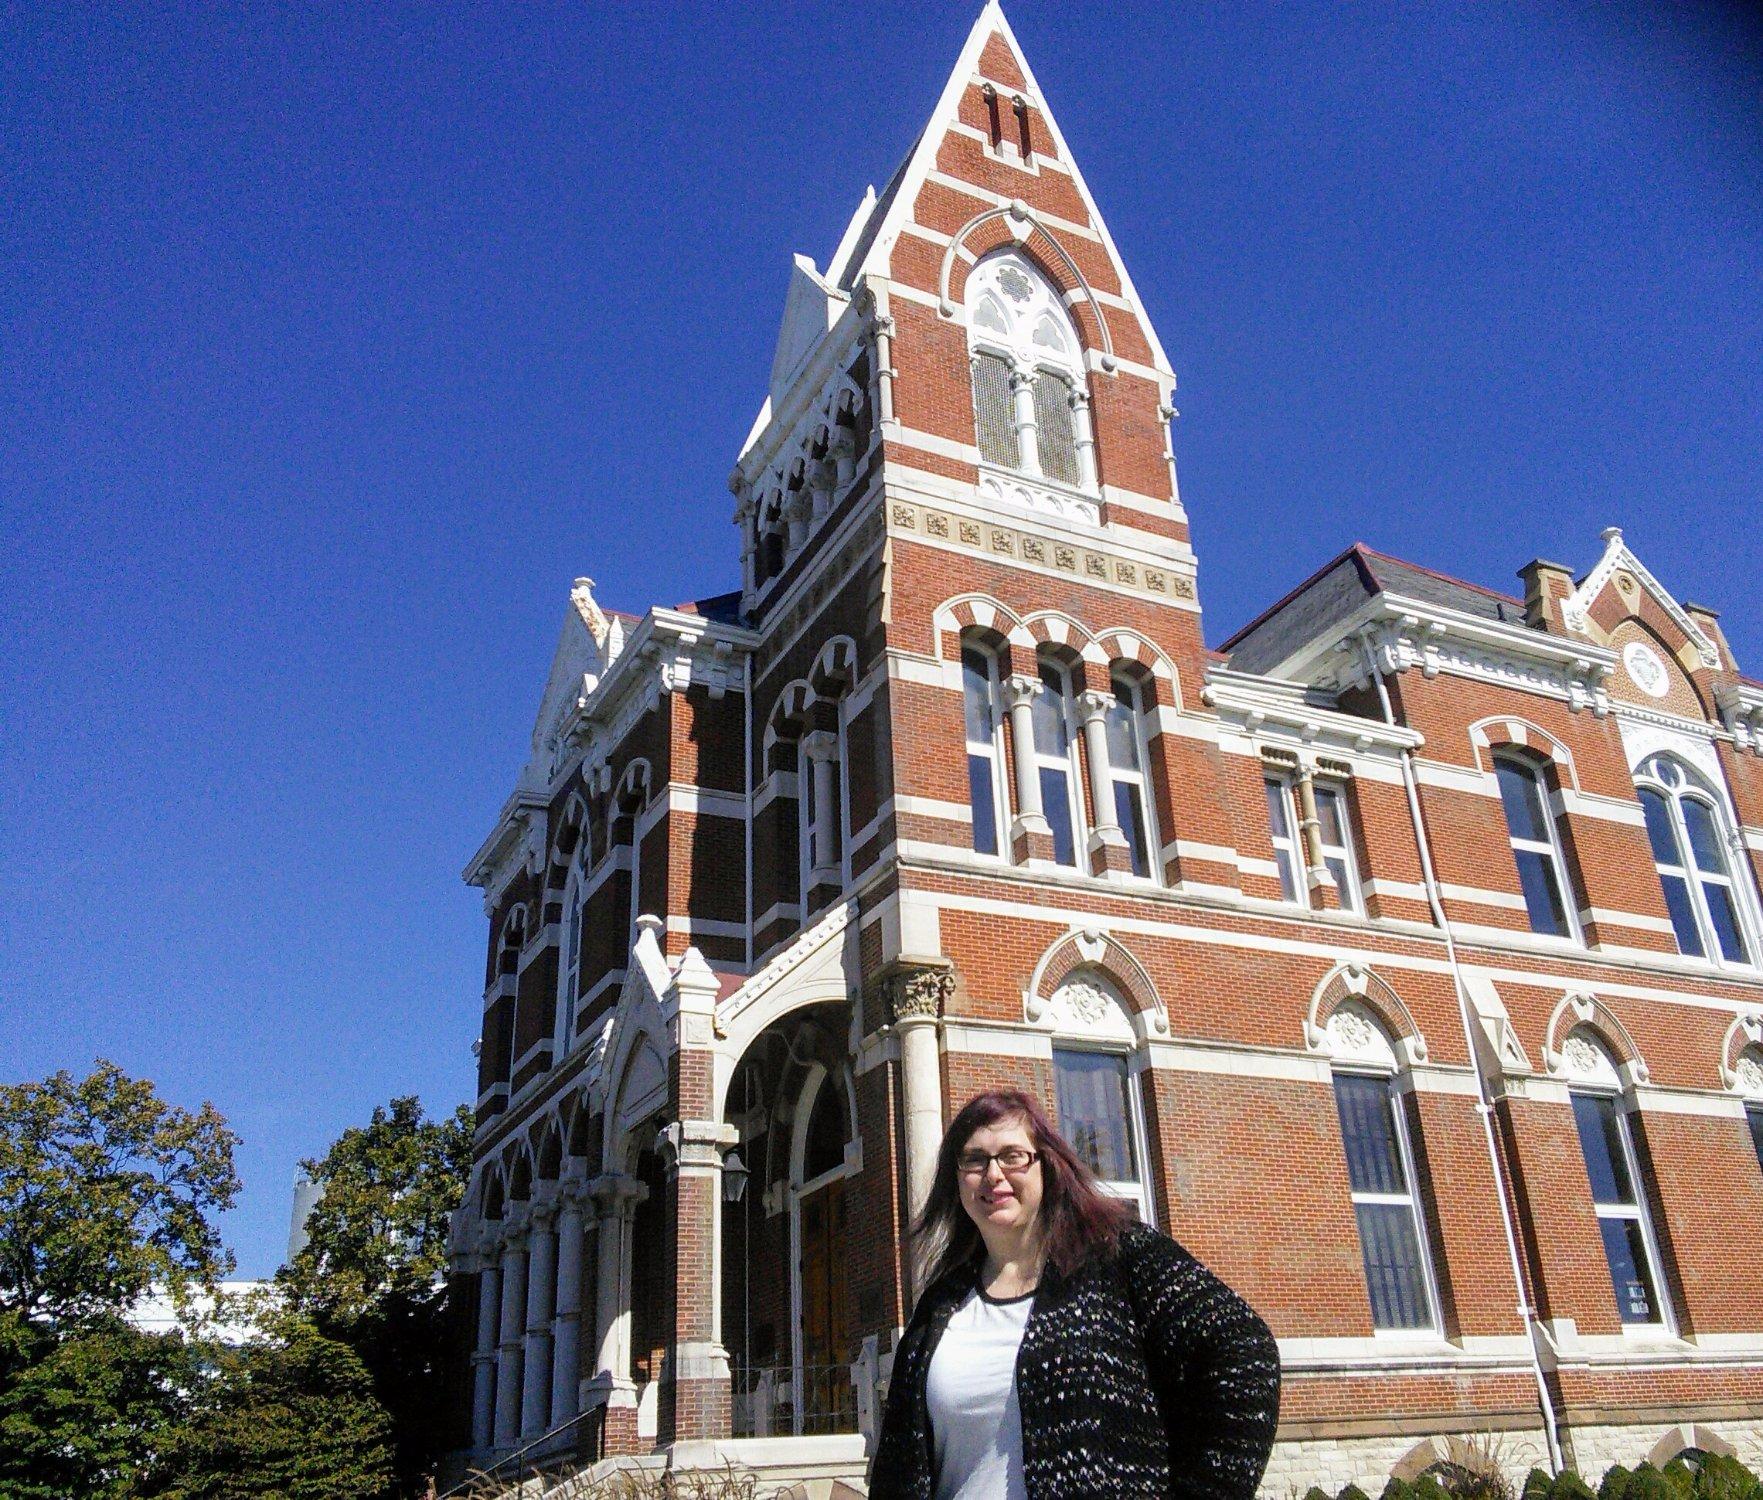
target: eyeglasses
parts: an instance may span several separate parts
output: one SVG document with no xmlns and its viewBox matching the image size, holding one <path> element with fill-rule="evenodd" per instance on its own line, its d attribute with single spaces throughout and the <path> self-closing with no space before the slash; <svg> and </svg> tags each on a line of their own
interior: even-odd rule
<svg viewBox="0 0 1763 1500">
<path fill-rule="evenodd" d="M 1041 1152 L 1013 1145 L 995 1153 L 986 1153 L 975 1150 L 962 1153 L 957 1159 L 956 1165 L 959 1173 L 965 1176 L 982 1177 L 987 1173 L 992 1162 L 996 1161 L 1005 1174 L 1013 1176 L 1022 1174 L 1040 1159 Z"/>
</svg>

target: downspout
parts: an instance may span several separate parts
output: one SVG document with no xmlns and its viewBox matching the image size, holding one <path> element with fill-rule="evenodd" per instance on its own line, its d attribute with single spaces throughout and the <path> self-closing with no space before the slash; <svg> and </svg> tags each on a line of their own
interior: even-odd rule
<svg viewBox="0 0 1763 1500">
<path fill-rule="evenodd" d="M 1516 1226 L 1508 1199 L 1492 1121 L 1494 1105 L 1475 1041 L 1467 985 L 1444 909 L 1419 796 L 1412 746 L 1403 746 L 1400 752 L 1403 781 L 1421 863 L 1423 880 L 1432 917 L 1442 934 L 1458 1002 L 1460 1021 L 1477 1083 L 1477 1111 L 1493 1175 L 1510 1266 L 1518 1296 L 1517 1309 L 1525 1326 L 1541 1409 L 1545 1419 L 1545 1434 L 1553 1472 L 1560 1473 L 1564 1466 L 1557 1433 L 1557 1419 L 1537 1345 L 1539 1318 L 1527 1299 Z M 1364 658 L 1386 724 L 1395 729 L 1399 725 L 1377 659 L 1370 632 L 1359 636 Z"/>
<path fill-rule="evenodd" d="M 753 843 L 753 768 L 752 755 L 754 707 L 752 697 L 752 653 L 750 649 L 744 656 L 744 769 L 745 803 L 744 836 L 746 934 L 745 939 L 745 967 L 748 974 L 752 973 L 754 957 L 753 906 L 754 892 Z"/>
</svg>

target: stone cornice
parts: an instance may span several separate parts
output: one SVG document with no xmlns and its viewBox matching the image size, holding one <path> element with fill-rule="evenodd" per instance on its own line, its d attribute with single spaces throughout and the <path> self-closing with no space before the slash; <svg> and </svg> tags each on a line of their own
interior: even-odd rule
<svg viewBox="0 0 1763 1500">
<path fill-rule="evenodd" d="M 1363 754 L 1374 749 L 1389 751 L 1420 748 L 1426 741 L 1419 731 L 1353 715 L 1313 701 L 1305 684 L 1244 673 L 1214 666 L 1207 671 L 1201 700 L 1219 713 L 1221 719 L 1254 734 L 1269 729 L 1292 732 L 1297 739 L 1316 748 Z"/>
<path fill-rule="evenodd" d="M 1763 755 L 1763 685 L 1739 681 L 1719 684 L 1715 689 L 1715 699 L 1723 722 L 1739 748 Z"/>
</svg>

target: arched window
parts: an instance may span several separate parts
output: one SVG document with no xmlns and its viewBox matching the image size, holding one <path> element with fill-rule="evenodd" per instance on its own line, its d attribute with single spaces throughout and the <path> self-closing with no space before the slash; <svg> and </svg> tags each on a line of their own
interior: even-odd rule
<svg viewBox="0 0 1763 1500">
<path fill-rule="evenodd" d="M 1575 1027 L 1562 1045 L 1563 1070 L 1570 1082 L 1570 1098 L 1597 1221 L 1620 1318 L 1625 1325 L 1671 1327 L 1659 1271 L 1659 1259 L 1636 1156 L 1618 1067 L 1600 1037 L 1588 1027 Z"/>
<path fill-rule="evenodd" d="M 1030 260 L 1014 250 L 1003 250 L 983 259 L 969 275 L 967 294 L 977 440 L 982 461 L 1077 489 L 1093 490 L 1096 484 L 1081 343 L 1059 292 Z"/>
<path fill-rule="evenodd" d="M 1753 1045 L 1744 1049 L 1738 1060 L 1737 1073 L 1739 1085 L 1747 1095 L 1746 1116 L 1753 1146 L 1756 1152 L 1759 1168 L 1763 1170 L 1763 1046 Z"/>
<path fill-rule="evenodd" d="M 1083 826 L 1073 723 L 1071 669 L 1044 651 L 1038 658 L 1038 673 L 1042 690 L 1034 696 L 1032 707 L 1033 748 L 1044 814 L 1052 832 L 1056 862 L 1076 867 Z"/>
<path fill-rule="evenodd" d="M 1333 1013 L 1326 1028 L 1334 1063 L 1333 1084 L 1374 1327 L 1381 1333 L 1437 1332 L 1441 1322 L 1423 1215 L 1418 1198 L 1403 1097 L 1398 1088 L 1398 1058 L 1394 1044 L 1378 1019 L 1360 1003 L 1346 1000 Z"/>
<path fill-rule="evenodd" d="M 1726 823 L 1715 798 L 1692 778 L 1678 760 L 1658 754 L 1643 763 L 1637 774 L 1637 787 L 1653 855 L 1680 952 L 1689 956 L 1715 958 L 1742 964 L 1752 963 L 1731 866 Z"/>
<path fill-rule="evenodd" d="M 1049 998 L 1048 1018 L 1055 1035 L 1052 1049 L 1057 1127 L 1108 1193 L 1129 1202 L 1141 1222 L 1152 1222 L 1152 1205 L 1146 1184 L 1150 1181 L 1138 1077 L 1134 1068 L 1136 1041 L 1128 1005 L 1114 984 L 1100 971 L 1085 968 L 1066 978 Z"/>
<path fill-rule="evenodd" d="M 578 837 L 564 896 L 564 924 L 554 1025 L 555 1055 L 560 1058 L 571 1046 L 579 994 L 587 891 L 587 874 L 590 861 L 590 840 L 585 825 Z"/>
<path fill-rule="evenodd" d="M 1106 714 L 1107 768 L 1113 796 L 1113 811 L 1127 842 L 1134 875 L 1148 878 L 1154 873 L 1155 834 L 1145 769 L 1147 762 L 1143 725 L 1143 685 L 1117 665 L 1111 673 L 1112 704 Z"/>
<path fill-rule="evenodd" d="M 1001 853 L 1006 802 L 1001 745 L 997 654 L 973 635 L 962 636 L 961 656 L 969 793 L 973 819 L 972 838 L 974 851 L 992 855 Z"/>
<path fill-rule="evenodd" d="M 1539 766 L 1517 755 L 1501 754 L 1493 759 L 1511 847 L 1532 931 L 1546 935 L 1578 937 L 1577 910 L 1570 893 L 1562 842 Z"/>
</svg>

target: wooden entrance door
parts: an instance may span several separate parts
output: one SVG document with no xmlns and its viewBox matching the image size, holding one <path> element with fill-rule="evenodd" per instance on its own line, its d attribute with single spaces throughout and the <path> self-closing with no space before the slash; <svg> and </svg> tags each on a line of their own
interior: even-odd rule
<svg viewBox="0 0 1763 1500">
<path fill-rule="evenodd" d="M 799 1201 L 801 1258 L 800 1267 L 802 1334 L 801 1404 L 798 1430 L 805 1433 L 856 1432 L 855 1394 L 848 1367 L 854 1356 L 849 1332 L 848 1297 L 844 1274 L 844 1251 L 849 1231 L 845 1179 L 833 1180 Z"/>
</svg>

